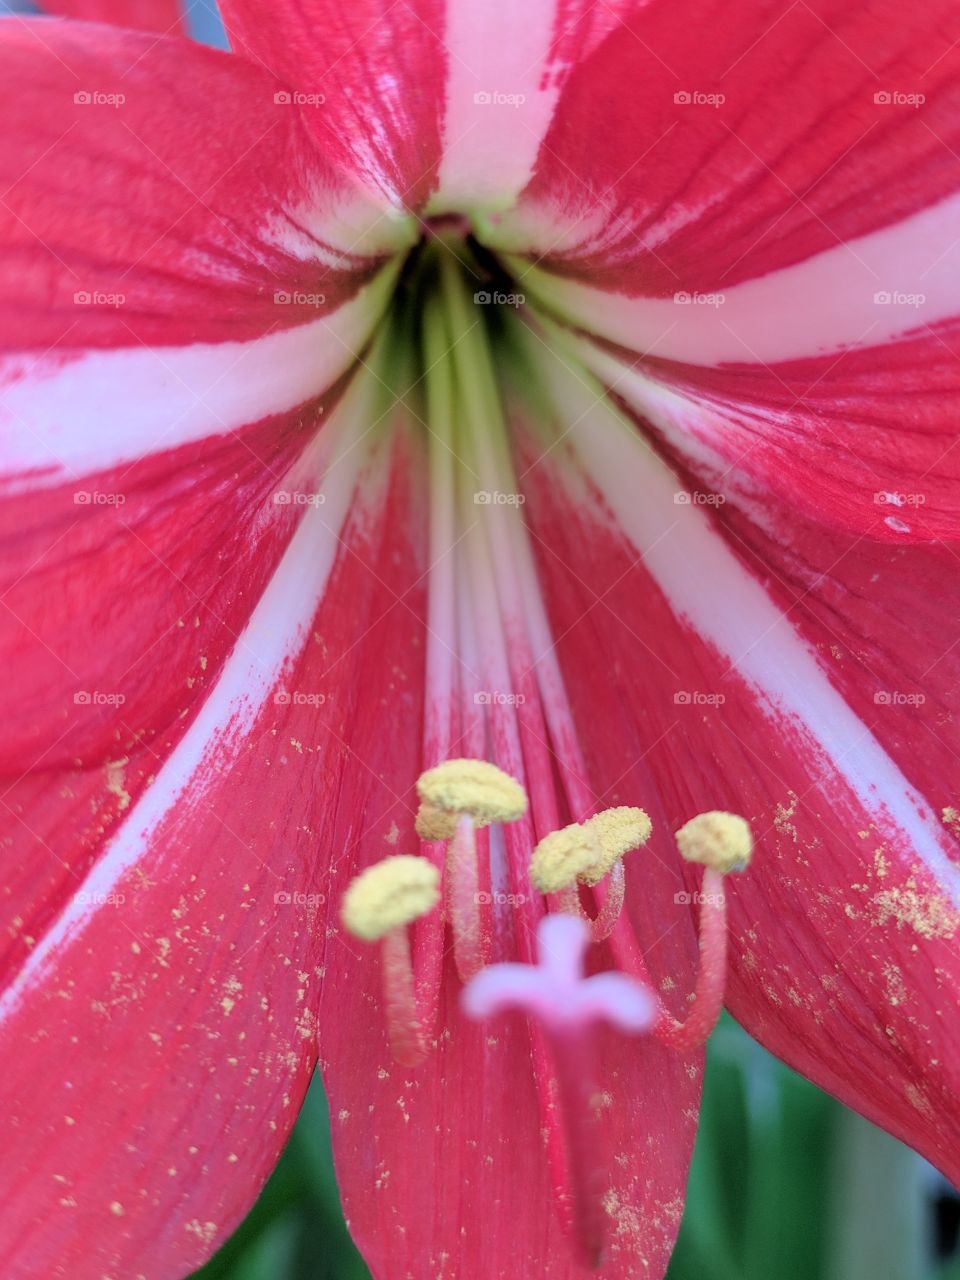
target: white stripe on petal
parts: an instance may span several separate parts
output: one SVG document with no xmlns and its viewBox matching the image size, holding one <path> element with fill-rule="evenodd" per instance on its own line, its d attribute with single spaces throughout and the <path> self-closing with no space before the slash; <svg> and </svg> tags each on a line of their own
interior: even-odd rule
<svg viewBox="0 0 960 1280">
<path fill-rule="evenodd" d="M 438 192 L 429 206 L 429 213 L 510 208 L 531 176 L 558 97 L 561 68 L 549 62 L 557 11 L 556 0 L 524 0 L 520 3 L 477 3 L 473 0 L 448 0 L 444 43 L 448 52 L 446 106 Z"/>
<path fill-rule="evenodd" d="M 318 320 L 247 341 L 172 347 L 132 347 L 87 352 L 65 363 L 57 358 L 9 357 L 0 362 L 0 472 L 6 493 L 53 484 L 133 462 L 149 454 L 236 430 L 270 415 L 287 411 L 322 392 L 356 361 L 385 305 L 397 271 L 392 264 L 346 305 Z"/>
<path fill-rule="evenodd" d="M 704 366 L 729 362 L 768 363 L 827 354 L 846 348 L 872 346 L 957 315 L 960 310 L 960 193 L 896 223 L 819 253 L 806 260 L 725 289 L 722 280 L 705 283 L 703 292 L 680 291 L 672 298 L 629 297 L 566 280 L 516 258 L 510 261 L 517 287 L 575 325 L 631 349 Z"/>
</svg>

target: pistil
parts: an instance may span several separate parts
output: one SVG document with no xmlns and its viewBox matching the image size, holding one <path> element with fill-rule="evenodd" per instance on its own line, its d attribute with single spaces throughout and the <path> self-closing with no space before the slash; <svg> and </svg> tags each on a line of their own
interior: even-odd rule
<svg viewBox="0 0 960 1280">
<path fill-rule="evenodd" d="M 636 981 L 612 972 L 585 978 L 582 960 L 590 938 L 587 925 L 577 917 L 562 914 L 544 917 L 538 928 L 538 965 L 498 964 L 485 969 L 466 986 L 460 999 L 466 1016 L 481 1021 L 509 1011 L 520 1011 L 537 1022 L 545 1038 L 554 1075 L 556 1103 L 563 1123 L 572 1225 L 578 1251 L 585 1266 L 596 1267 L 602 1261 L 606 1216 L 602 1205 L 608 1182 L 595 1101 L 597 1094 L 597 1026 L 604 1021 L 628 1036 L 646 1032 L 656 1016 L 653 995 Z"/>
</svg>

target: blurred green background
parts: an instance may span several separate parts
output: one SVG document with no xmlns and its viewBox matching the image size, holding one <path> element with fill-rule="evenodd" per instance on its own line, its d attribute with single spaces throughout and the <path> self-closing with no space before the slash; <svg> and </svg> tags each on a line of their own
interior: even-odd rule
<svg viewBox="0 0 960 1280">
<path fill-rule="evenodd" d="M 960 1280 L 956 1233 L 960 1203 L 942 1179 L 919 1157 L 777 1062 L 726 1016 L 710 1040 L 701 1120 L 681 1232 L 667 1280 Z M 364 1280 L 369 1274 L 344 1228 L 330 1157 L 326 1107 L 319 1081 L 315 1081 L 285 1154 L 247 1220 L 213 1260 L 196 1274 L 197 1280 Z"/>
</svg>

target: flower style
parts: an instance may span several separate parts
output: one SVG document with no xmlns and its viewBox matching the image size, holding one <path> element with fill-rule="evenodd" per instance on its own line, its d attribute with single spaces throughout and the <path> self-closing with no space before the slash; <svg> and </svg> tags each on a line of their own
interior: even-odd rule
<svg viewBox="0 0 960 1280">
<path fill-rule="evenodd" d="M 484 0 L 224 0 L 232 54 L 97 23 L 7 18 L 0 27 L 0 582 L 4 776 L 0 1254 L 5 1276 L 180 1276 L 205 1259 L 239 1221 L 280 1153 L 318 1057 L 331 1106 L 335 1156 L 350 1227 L 377 1277 L 661 1276 L 678 1226 L 699 1098 L 702 1042 L 724 988 L 731 1011 L 763 1044 L 957 1177 L 958 663 L 960 20 L 947 3 L 660 0 L 495 5 Z M 627 1035 L 589 1023 L 590 1072 L 573 1073 L 535 1016 L 474 1021 L 469 996 L 533 957 L 556 927 L 595 981 L 636 983 L 655 1020 Z M 737 859 L 736 814 L 750 824 L 756 854 L 728 898 L 689 859 L 716 845 Z M 484 808 L 467 761 L 498 769 L 524 799 Z M 599 1170 L 579 1162 L 578 1122 L 590 1122 L 608 1156 Z"/>
</svg>

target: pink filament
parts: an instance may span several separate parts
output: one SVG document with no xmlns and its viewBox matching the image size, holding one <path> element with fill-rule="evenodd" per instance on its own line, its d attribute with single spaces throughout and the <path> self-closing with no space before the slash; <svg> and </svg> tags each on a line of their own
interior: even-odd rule
<svg viewBox="0 0 960 1280">
<path fill-rule="evenodd" d="M 455 966 L 461 981 L 465 984 L 486 965 L 488 956 L 488 940 L 480 908 L 481 898 L 474 821 L 468 814 L 458 817 L 455 833 L 448 842 L 446 884 L 447 910 L 453 934 Z"/>
<path fill-rule="evenodd" d="M 660 1040 L 678 1051 L 685 1052 L 703 1045 L 717 1022 L 724 1001 L 727 960 L 727 930 L 724 876 L 713 868 L 706 868 L 702 882 L 699 933 L 700 962 L 693 1001 L 686 1018 L 681 1021 L 674 1018 L 662 1006 L 653 1032 Z"/>
<path fill-rule="evenodd" d="M 417 1007 L 408 931 L 406 927 L 398 927 L 385 934 L 382 940 L 382 974 L 386 1024 L 391 1051 L 398 1062 L 408 1066 L 415 1066 L 425 1058 L 427 1046 Z"/>
</svg>

